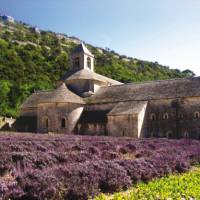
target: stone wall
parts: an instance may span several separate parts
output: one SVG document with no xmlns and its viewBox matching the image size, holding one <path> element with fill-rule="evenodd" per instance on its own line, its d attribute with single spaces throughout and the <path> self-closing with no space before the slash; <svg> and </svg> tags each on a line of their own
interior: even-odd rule
<svg viewBox="0 0 200 200">
<path fill-rule="evenodd" d="M 47 103 L 38 105 L 37 114 L 36 113 L 35 108 L 22 109 L 21 116 L 14 124 L 22 131 L 28 131 L 35 132 L 37 127 L 37 132 L 45 132 L 72 133 L 78 134 L 101 135 L 122 136 L 137 137 L 159 137 L 178 138 L 187 137 L 200 139 L 200 97 L 183 98 L 154 100 L 148 100 L 148 105 L 142 108 L 139 112 L 125 115 L 107 115 L 116 105 L 116 103 L 97 104 L 85 105 L 84 108 L 80 105 L 71 103 Z M 62 119 L 65 118 L 65 128 L 62 127 Z M 46 126 L 46 119 L 48 119 L 48 129 Z"/>
<path fill-rule="evenodd" d="M 81 133 L 100 135 L 124 136 L 137 137 L 157 137 L 180 138 L 187 137 L 199 139 L 200 137 L 200 97 L 192 97 L 190 98 L 181 98 L 171 99 L 153 100 L 149 101 L 147 106 L 142 109 L 139 113 L 131 115 L 121 115 L 105 116 L 106 120 L 105 122 L 92 123 L 88 122 L 83 125 L 79 125 L 78 133 L 83 134 Z M 99 104 L 88 106 L 86 106 L 86 109 L 91 111 L 94 110 L 111 110 L 117 104 L 111 103 L 107 104 Z M 195 113 L 199 113 L 198 117 L 195 116 Z"/>
<path fill-rule="evenodd" d="M 71 60 L 72 64 L 71 69 L 75 69 L 75 66 L 73 66 L 73 61 L 77 58 L 79 58 L 79 64 L 80 62 L 79 70 L 82 69 L 87 69 L 93 71 L 94 71 L 94 58 L 91 56 L 87 55 L 83 52 L 78 52 L 80 53 L 75 53 L 71 55 Z M 91 60 L 91 65 L 89 69 L 87 65 L 87 60 L 88 56 Z"/>
<path fill-rule="evenodd" d="M 76 69 L 74 65 L 73 64 L 75 63 L 73 63 L 76 58 L 79 58 L 79 64 L 80 62 L 79 70 L 84 68 L 84 55 L 81 51 L 80 53 L 76 53 L 72 55 L 71 56 L 71 60 L 72 66 L 71 64 L 71 69 L 77 70 L 79 69 Z"/>
<path fill-rule="evenodd" d="M 74 133 L 76 134 L 87 135 L 107 135 L 106 122 L 101 122 L 103 123 L 98 122 L 94 122 L 92 123 L 78 123 L 77 125 Z"/>
<path fill-rule="evenodd" d="M 121 136 L 134 137 L 138 137 L 138 116 L 133 114 L 131 115 L 120 115 L 108 116 L 108 123 L 107 125 L 108 135 L 115 136 Z"/>
<path fill-rule="evenodd" d="M 78 122 L 74 132 L 77 134 L 98 135 L 108 135 L 107 124 L 107 116 L 108 112 L 117 104 L 111 103 L 109 104 L 102 104 L 90 105 L 86 105 L 84 108 L 84 110 Z"/>
<path fill-rule="evenodd" d="M 147 123 L 147 110 L 148 104 L 145 104 L 137 115 L 137 123 L 138 121 L 137 128 L 137 133 L 136 137 L 139 138 L 145 137 L 147 129 L 146 127 Z"/>
<path fill-rule="evenodd" d="M 91 92 L 95 93 L 100 87 L 105 85 L 106 83 L 98 81 L 92 80 L 86 80 L 82 79 L 84 80 L 69 80 L 71 81 L 67 80 L 66 82 L 66 86 L 67 85 L 69 89 L 80 96 L 84 96 L 82 95 L 87 92 Z"/>
<path fill-rule="evenodd" d="M 190 98 L 183 98 L 159 100 L 150 101 L 148 109 L 147 132 L 147 137 L 162 137 L 177 138 L 188 137 L 200 139 L 200 117 L 195 116 L 194 117 L 195 113 L 200 113 L 200 97 L 192 97 Z M 156 116 L 152 120 L 152 115 Z"/>
<path fill-rule="evenodd" d="M 68 117 L 67 132 L 71 133 L 73 132 L 78 121 L 81 115 L 81 112 L 82 114 L 84 108 L 83 107 L 79 107 L 77 108 L 76 108 L 69 113 Z"/>
<path fill-rule="evenodd" d="M 37 107 L 29 107 L 25 108 L 22 108 L 20 112 L 20 116 L 37 116 Z"/>
<path fill-rule="evenodd" d="M 124 102 L 117 104 L 117 105 L 108 115 L 108 122 L 107 127 L 108 133 L 109 135 L 118 136 L 124 136 L 133 137 L 137 138 L 144 137 L 144 133 L 146 128 L 146 121 L 145 123 L 146 117 L 146 112 L 147 102 Z"/>
<path fill-rule="evenodd" d="M 83 110 L 83 107 L 77 104 L 69 103 L 46 103 L 44 104 L 40 104 L 38 105 L 38 109 L 37 130 L 39 132 L 45 133 L 48 132 L 67 133 L 71 133 L 73 130 Z M 65 126 L 64 123 L 62 127 L 62 120 L 65 120 Z"/>
<path fill-rule="evenodd" d="M 66 83 L 70 90 L 71 90 L 75 93 L 81 96 L 84 92 L 93 91 L 92 84 L 90 82 L 92 81 L 84 80 L 77 80 L 73 81 L 73 80 L 71 81 L 67 81 Z"/>
<path fill-rule="evenodd" d="M 17 118 L 15 122 L 12 127 L 13 127 L 13 130 L 21 132 L 37 132 L 37 116 L 19 116 L 21 117 Z"/>
</svg>

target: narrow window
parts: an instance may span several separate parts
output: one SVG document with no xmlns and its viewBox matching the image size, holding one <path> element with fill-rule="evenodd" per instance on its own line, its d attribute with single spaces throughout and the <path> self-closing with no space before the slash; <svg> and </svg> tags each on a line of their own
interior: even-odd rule
<svg viewBox="0 0 200 200">
<path fill-rule="evenodd" d="M 62 128 L 66 128 L 66 122 L 65 118 L 62 118 L 61 122 L 61 126 Z"/>
<path fill-rule="evenodd" d="M 195 120 L 196 119 L 200 118 L 200 113 L 199 112 L 195 112 L 194 115 Z"/>
<path fill-rule="evenodd" d="M 49 125 L 49 121 L 48 117 L 43 117 L 42 119 L 42 123 L 44 128 L 48 129 Z"/>
<path fill-rule="evenodd" d="M 156 116 L 155 113 L 151 113 L 150 118 L 153 122 L 154 121 L 156 120 Z"/>
<path fill-rule="evenodd" d="M 49 121 L 47 117 L 46 119 L 46 122 L 45 123 L 47 129 L 49 126 Z"/>
<path fill-rule="evenodd" d="M 125 136 L 125 131 L 123 129 L 122 136 Z"/>
<path fill-rule="evenodd" d="M 79 57 L 76 57 L 74 60 L 74 67 L 75 69 L 79 69 L 80 67 L 80 62 Z"/>
<path fill-rule="evenodd" d="M 87 66 L 90 70 L 91 68 L 91 58 L 89 56 L 87 59 Z"/>
<path fill-rule="evenodd" d="M 163 116 L 163 120 L 165 120 L 169 119 L 169 117 L 168 113 L 164 113 Z"/>
<path fill-rule="evenodd" d="M 189 134 L 186 130 L 183 135 L 185 139 L 186 138 L 189 138 Z"/>
</svg>

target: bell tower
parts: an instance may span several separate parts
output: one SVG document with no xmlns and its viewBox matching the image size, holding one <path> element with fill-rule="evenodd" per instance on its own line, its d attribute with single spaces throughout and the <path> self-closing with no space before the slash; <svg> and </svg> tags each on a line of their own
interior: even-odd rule
<svg viewBox="0 0 200 200">
<path fill-rule="evenodd" d="M 71 68 L 72 71 L 78 71 L 82 69 L 85 69 L 94 72 L 94 56 L 87 48 L 83 43 L 81 43 L 75 48 L 71 55 L 71 59 L 72 63 Z"/>
</svg>

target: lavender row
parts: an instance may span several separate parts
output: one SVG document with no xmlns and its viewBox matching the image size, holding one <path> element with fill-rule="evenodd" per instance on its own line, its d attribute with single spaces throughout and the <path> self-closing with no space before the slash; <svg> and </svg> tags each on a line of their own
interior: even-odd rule
<svg viewBox="0 0 200 200">
<path fill-rule="evenodd" d="M 28 199 L 32 200 L 49 199 L 53 200 L 70 199 L 87 199 L 94 196 L 100 192 L 113 192 L 123 190 L 140 181 L 148 181 L 152 179 L 166 175 L 173 172 L 183 172 L 189 169 L 191 165 L 199 164 L 200 155 L 200 141 L 191 140 L 146 139 L 136 140 L 128 138 L 120 138 L 100 137 L 67 135 L 63 136 L 31 135 L 27 134 L 0 134 L 0 199 L 4 199 L 23 200 Z"/>
</svg>

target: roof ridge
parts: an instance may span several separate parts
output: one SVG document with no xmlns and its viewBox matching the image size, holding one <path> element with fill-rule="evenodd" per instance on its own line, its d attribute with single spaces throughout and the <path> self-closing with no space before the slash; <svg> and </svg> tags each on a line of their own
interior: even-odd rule
<svg viewBox="0 0 200 200">
<path fill-rule="evenodd" d="M 154 80 L 139 82 L 135 82 L 127 83 L 119 84 L 115 85 L 103 86 L 100 88 L 109 87 L 120 87 L 128 85 L 141 85 L 151 83 L 167 82 L 172 81 L 188 80 L 194 79 L 198 79 L 199 78 L 200 80 L 200 76 L 198 76 L 196 77 L 180 78 L 165 79 L 163 80 Z"/>
<path fill-rule="evenodd" d="M 33 95 L 35 93 L 40 93 L 51 92 L 55 90 L 53 89 L 49 89 L 45 90 L 42 90 L 34 91 Z"/>
<path fill-rule="evenodd" d="M 72 54 L 75 53 L 77 53 L 84 52 L 84 53 L 89 55 L 90 56 L 94 57 L 94 56 L 89 50 L 83 42 L 80 43 L 80 44 L 76 46 L 74 50 L 73 49 Z"/>
</svg>

